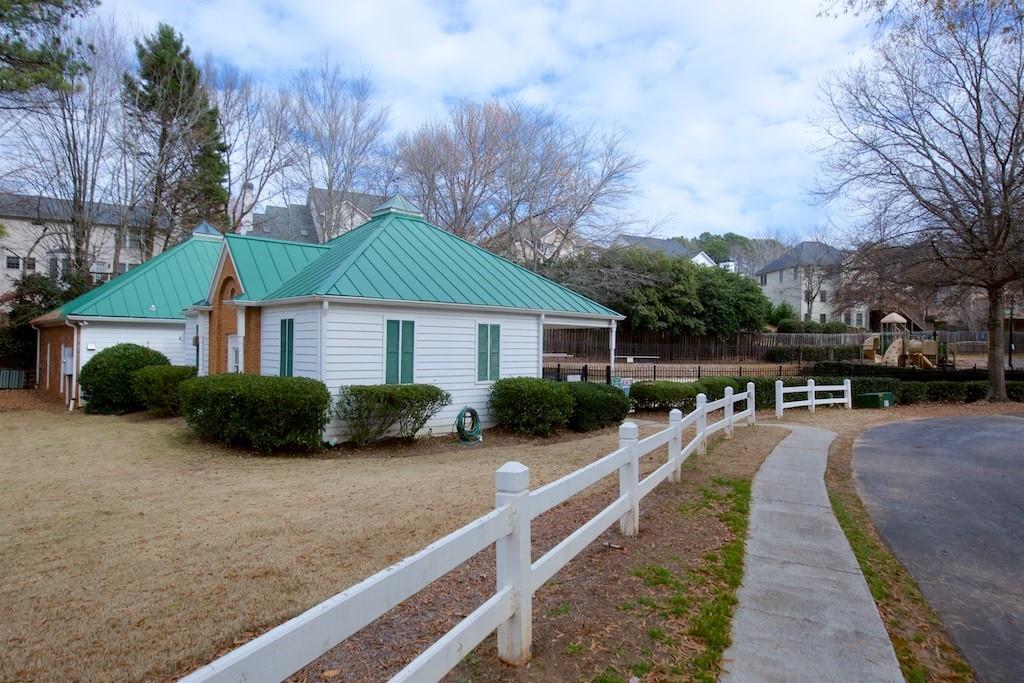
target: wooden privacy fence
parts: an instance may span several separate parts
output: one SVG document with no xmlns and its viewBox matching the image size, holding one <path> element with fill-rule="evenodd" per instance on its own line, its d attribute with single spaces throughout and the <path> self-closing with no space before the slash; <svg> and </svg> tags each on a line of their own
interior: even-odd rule
<svg viewBox="0 0 1024 683">
<path fill-rule="evenodd" d="M 816 385 L 814 379 L 809 379 L 806 385 L 785 387 L 783 381 L 777 380 L 775 384 L 775 403 L 776 417 L 781 420 L 785 409 L 792 409 L 806 406 L 810 412 L 815 412 L 816 406 L 837 405 L 844 405 L 848 409 L 852 409 L 852 384 L 850 379 L 845 379 L 842 385 Z M 785 402 L 784 397 L 789 394 L 804 394 L 806 398 L 800 400 Z M 831 395 L 825 397 L 818 397 L 817 392 L 826 392 Z M 834 396 L 834 392 L 842 392 L 842 396 Z"/>
<path fill-rule="evenodd" d="M 756 397 L 753 382 L 742 394 L 728 387 L 723 398 L 709 403 L 703 393 L 698 395 L 696 409 L 685 416 L 678 410 L 670 411 L 668 428 L 639 440 L 637 426 L 630 421 L 620 425 L 618 449 L 585 467 L 534 490 L 529 489 L 529 468 L 517 462 L 507 462 L 495 472 L 496 496 L 495 509 L 420 551 L 325 601 L 185 677 L 181 683 L 281 681 L 492 544 L 496 546 L 496 592 L 393 677 L 392 681 L 438 681 L 489 634 L 497 630 L 498 655 L 506 662 L 521 665 L 530 659 L 532 635 L 532 599 L 534 592 L 617 521 L 622 534 L 636 536 L 640 523 L 640 501 L 665 480 L 680 481 L 683 462 L 694 452 L 706 453 L 707 437 L 723 429 L 731 437 L 735 423 L 755 424 Z M 535 561 L 531 561 L 531 521 L 609 476 L 618 474 L 618 498 Z M 640 460 L 667 446 L 667 460 L 641 479 Z M 684 431 L 693 426 L 695 435 L 684 444 Z"/>
</svg>

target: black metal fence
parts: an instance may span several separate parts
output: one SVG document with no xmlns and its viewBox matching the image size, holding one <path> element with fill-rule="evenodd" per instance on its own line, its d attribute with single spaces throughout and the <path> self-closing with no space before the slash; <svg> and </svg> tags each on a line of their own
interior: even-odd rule
<svg viewBox="0 0 1024 683">
<path fill-rule="evenodd" d="M 797 365 L 703 365 L 685 366 L 629 363 L 616 365 L 614 371 L 615 377 L 637 381 L 655 381 L 659 380 L 682 381 L 697 381 L 706 377 L 735 376 L 779 377 L 808 375 L 812 367 Z M 543 367 L 543 378 L 559 381 L 579 381 L 611 384 L 613 373 L 610 364 L 558 364 Z"/>
</svg>

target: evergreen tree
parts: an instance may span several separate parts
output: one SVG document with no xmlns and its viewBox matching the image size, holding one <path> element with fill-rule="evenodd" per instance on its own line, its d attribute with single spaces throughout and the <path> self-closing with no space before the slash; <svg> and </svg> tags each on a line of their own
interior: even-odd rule
<svg viewBox="0 0 1024 683">
<path fill-rule="evenodd" d="M 143 258 L 152 256 L 160 224 L 165 221 L 170 229 L 167 241 L 176 229 L 204 220 L 222 226 L 227 223 L 223 212 L 227 197 L 224 181 L 227 174 L 226 147 L 218 121 L 218 111 L 211 103 L 202 83 L 201 74 L 181 36 L 170 26 L 161 23 L 153 35 L 135 44 L 139 66 L 137 74 L 126 74 L 124 78 L 124 96 L 149 143 L 148 160 L 151 165 L 152 190 L 149 221 L 143 235 Z"/>
<path fill-rule="evenodd" d="M 87 11 L 97 4 L 97 0 L 0 0 L 0 94 L 24 93 L 39 87 L 55 90 L 65 90 L 71 87 L 69 78 L 85 67 L 76 57 L 74 49 L 65 43 L 63 33 L 67 20 Z"/>
</svg>

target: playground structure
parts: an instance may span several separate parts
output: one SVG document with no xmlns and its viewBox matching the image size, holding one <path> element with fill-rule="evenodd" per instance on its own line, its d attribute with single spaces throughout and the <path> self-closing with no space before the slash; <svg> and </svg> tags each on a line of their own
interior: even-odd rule
<svg viewBox="0 0 1024 683">
<path fill-rule="evenodd" d="M 952 342 L 915 338 L 908 327 L 906 318 L 894 312 L 881 319 L 882 332 L 866 338 L 863 344 L 863 358 L 882 364 L 903 367 L 911 366 L 926 369 L 955 367 L 956 343 Z"/>
</svg>

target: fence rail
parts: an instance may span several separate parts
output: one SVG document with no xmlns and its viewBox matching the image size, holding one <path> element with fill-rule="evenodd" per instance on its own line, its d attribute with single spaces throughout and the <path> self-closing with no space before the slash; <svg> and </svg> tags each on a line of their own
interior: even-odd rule
<svg viewBox="0 0 1024 683">
<path fill-rule="evenodd" d="M 845 379 L 842 385 L 817 385 L 813 379 L 809 379 L 806 385 L 786 387 L 781 380 L 775 382 L 775 409 L 777 418 L 782 419 L 785 409 L 792 409 L 806 406 L 810 412 L 815 412 L 816 406 L 843 405 L 848 409 L 852 409 L 852 383 L 850 379 Z M 801 400 L 785 402 L 784 397 L 790 394 L 804 394 L 806 398 Z M 820 398 L 816 395 L 820 392 L 828 392 L 829 396 Z M 834 396 L 834 392 L 842 392 L 842 396 Z"/>
<path fill-rule="evenodd" d="M 532 632 L 532 594 L 617 521 L 623 535 L 637 535 L 640 524 L 640 501 L 665 480 L 680 481 L 683 462 L 694 452 L 705 453 L 708 436 L 723 429 L 731 437 L 735 423 L 755 424 L 756 398 L 753 382 L 740 394 L 727 387 L 724 398 L 709 403 L 703 393 L 697 396 L 697 409 L 685 416 L 678 410 L 670 411 L 668 427 L 640 440 L 635 423 L 621 424 L 618 449 L 589 465 L 531 491 L 527 466 L 509 461 L 495 472 L 496 498 L 495 509 L 413 555 L 312 608 L 185 677 L 182 683 L 202 683 L 283 680 L 488 546 L 495 545 L 496 592 L 391 679 L 398 681 L 438 681 L 491 632 L 497 631 L 498 654 L 506 663 L 523 664 L 530 659 Z M 619 489 L 616 499 L 535 561 L 531 562 L 531 520 L 617 472 Z M 652 472 L 640 478 L 640 459 L 667 449 L 666 459 Z M 693 426 L 694 436 L 684 445 L 684 430 Z M 707 416 L 721 412 L 721 417 L 710 424 Z"/>
</svg>

